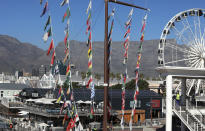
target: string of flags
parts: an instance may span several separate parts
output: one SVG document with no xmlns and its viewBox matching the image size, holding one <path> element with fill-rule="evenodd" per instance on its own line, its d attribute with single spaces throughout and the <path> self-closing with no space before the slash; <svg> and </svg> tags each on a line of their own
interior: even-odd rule
<svg viewBox="0 0 205 131">
<path fill-rule="evenodd" d="M 64 31 L 65 35 L 64 40 L 65 48 L 65 52 L 64 65 L 67 61 L 68 64 L 66 70 L 66 82 L 68 86 L 67 92 L 65 93 L 62 92 L 63 95 L 64 93 L 64 103 L 61 108 L 62 110 L 66 110 L 63 121 L 63 126 L 65 123 L 65 121 L 69 121 L 67 126 L 66 131 L 69 131 L 74 129 L 75 127 L 75 130 L 83 130 L 83 128 L 80 122 L 74 99 L 74 95 L 73 90 L 71 78 L 71 65 L 70 48 L 69 31 L 70 17 L 71 13 L 70 12 L 69 0 L 63 0 L 60 5 L 62 7 L 67 4 L 68 6 L 65 13 L 64 14 L 62 20 L 63 24 L 67 19 L 65 30 Z M 66 95 L 69 96 L 70 94 L 70 102 L 71 103 L 67 104 Z M 70 121 L 69 119 L 70 117 Z"/>
<path fill-rule="evenodd" d="M 144 39 L 145 25 L 146 27 L 147 14 L 146 14 L 143 19 L 142 24 L 141 35 L 140 39 L 140 43 L 139 48 L 137 54 L 137 60 L 135 74 L 135 79 L 136 85 L 134 95 L 134 104 L 132 108 L 132 111 L 129 124 L 130 130 L 132 130 L 132 123 L 134 115 L 136 110 L 135 110 L 137 102 L 137 97 L 139 93 L 138 83 L 139 75 L 139 71 L 141 58 L 142 52 L 142 46 Z"/>
<path fill-rule="evenodd" d="M 111 57 L 112 51 L 112 45 L 111 47 L 112 43 L 112 35 L 114 24 L 114 20 L 115 8 L 113 8 L 111 13 L 109 14 L 108 19 L 108 23 L 110 19 L 111 21 L 111 25 L 110 30 L 108 36 L 108 72 L 110 72 Z M 111 115 L 112 107 L 110 97 L 108 93 L 108 102 L 107 106 L 108 114 L 108 120 Z M 111 19 L 112 17 L 112 21 Z"/>
<path fill-rule="evenodd" d="M 94 101 L 95 93 L 95 89 L 92 77 L 92 63 L 93 65 L 92 60 L 92 38 L 91 23 L 91 14 L 92 4 L 92 0 L 90 0 L 87 8 L 86 13 L 88 16 L 86 22 L 86 27 L 87 25 L 86 31 L 86 35 L 88 35 L 88 37 L 87 46 L 89 47 L 88 50 L 88 70 L 87 75 L 88 81 L 86 87 L 87 88 L 91 90 L 91 110 L 90 117 L 92 118 L 94 114 Z"/>
<path fill-rule="evenodd" d="M 43 36 L 43 40 L 45 44 L 50 36 L 51 38 L 52 36 L 51 41 L 47 54 L 49 56 L 51 51 L 53 50 L 53 51 L 50 64 L 51 68 L 53 66 L 56 54 L 55 53 L 55 47 L 53 37 L 52 29 L 51 18 L 50 14 L 49 12 L 47 20 L 44 27 L 44 32 L 45 32 Z M 43 10 L 40 16 L 41 17 L 45 16 L 47 14 L 48 10 L 48 0 L 45 2 L 45 4 Z M 42 2 L 44 1 L 40 0 L 40 4 L 44 3 Z M 48 27 L 48 31 L 47 29 Z"/>
<path fill-rule="evenodd" d="M 122 130 L 124 130 L 124 118 L 125 102 L 125 87 L 127 76 L 127 68 L 128 52 L 129 43 L 130 35 L 130 31 L 132 18 L 133 12 L 133 8 L 132 8 L 129 13 L 127 22 L 125 23 L 125 27 L 127 30 L 124 35 L 124 38 L 125 40 L 123 44 L 124 50 L 123 58 L 124 56 L 123 64 L 125 68 L 125 72 L 124 73 L 121 77 L 122 77 L 122 95 L 121 93 L 122 101 L 122 105 L 121 110 L 122 114 L 121 123 L 120 122 Z"/>
</svg>

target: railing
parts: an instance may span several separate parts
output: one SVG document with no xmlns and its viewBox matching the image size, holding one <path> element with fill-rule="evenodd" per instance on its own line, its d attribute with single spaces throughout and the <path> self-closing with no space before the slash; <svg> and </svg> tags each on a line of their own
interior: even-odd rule
<svg viewBox="0 0 205 131">
<path fill-rule="evenodd" d="M 190 131 L 194 131 L 194 123 L 193 119 L 191 119 L 189 114 L 187 113 L 186 112 L 186 106 L 180 106 L 178 102 L 177 104 L 175 100 L 172 100 L 173 104 L 173 111 L 180 119 L 187 127 Z"/>
<path fill-rule="evenodd" d="M 205 129 L 205 125 L 203 123 L 203 115 L 201 111 L 199 109 L 192 105 L 190 101 L 186 100 L 186 106 L 187 104 L 186 109 L 188 112 L 188 113 L 192 115 L 192 116 L 198 123 L 203 129 Z M 198 114 L 197 115 L 192 113 L 190 109 L 191 109 L 198 112 Z M 199 116 L 201 117 L 198 117 Z"/>
<path fill-rule="evenodd" d="M 189 130 L 194 131 L 201 131 L 205 129 L 205 127 L 201 120 L 198 119 L 197 116 L 193 115 L 189 110 L 191 108 L 195 108 L 194 109 L 196 108 L 192 107 L 188 101 L 186 102 L 186 106 L 181 106 L 179 103 L 178 105 L 174 99 L 173 102 L 173 111 L 189 129 Z"/>
</svg>

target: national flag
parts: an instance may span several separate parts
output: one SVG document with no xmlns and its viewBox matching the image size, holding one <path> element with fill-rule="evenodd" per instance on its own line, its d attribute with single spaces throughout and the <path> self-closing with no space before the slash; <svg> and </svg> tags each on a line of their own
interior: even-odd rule
<svg viewBox="0 0 205 131">
<path fill-rule="evenodd" d="M 87 34 L 91 27 L 92 26 L 88 25 L 86 30 L 86 34 Z"/>
<path fill-rule="evenodd" d="M 68 33 L 67 31 L 64 39 L 64 42 L 65 46 L 66 46 L 68 38 Z"/>
<path fill-rule="evenodd" d="M 65 4 L 69 4 L 69 0 L 63 0 L 61 4 L 60 5 L 61 7 L 65 5 Z"/>
<path fill-rule="evenodd" d="M 127 35 L 128 33 L 129 35 L 130 31 L 130 26 L 129 26 L 125 34 L 124 35 L 124 39 Z"/>
<path fill-rule="evenodd" d="M 64 65 L 69 56 L 69 51 L 66 51 L 66 55 L 63 61 L 64 63 Z"/>
<path fill-rule="evenodd" d="M 52 39 L 48 50 L 47 55 L 49 55 L 51 50 L 55 48 L 54 47 L 53 39 Z"/>
<path fill-rule="evenodd" d="M 124 117 L 122 116 L 120 124 L 122 129 L 123 131 L 124 129 Z"/>
<path fill-rule="evenodd" d="M 140 41 L 143 42 L 144 40 L 144 31 L 141 36 Z"/>
<path fill-rule="evenodd" d="M 89 88 L 92 81 L 92 75 L 89 79 L 88 84 L 87 82 L 86 88 Z"/>
<path fill-rule="evenodd" d="M 111 13 L 110 13 L 108 17 L 108 22 L 110 18 L 112 16 L 114 16 L 115 10 L 115 9 L 114 7 Z"/>
<path fill-rule="evenodd" d="M 52 56 L 51 63 L 51 67 L 54 63 L 54 61 L 56 54 L 55 55 L 55 51 L 54 49 Z"/>
<path fill-rule="evenodd" d="M 86 13 L 87 15 L 92 6 L 91 0 L 90 1 L 86 11 Z"/>
<path fill-rule="evenodd" d="M 90 31 L 87 43 L 87 46 L 91 44 L 91 33 Z"/>
<path fill-rule="evenodd" d="M 66 76 L 68 76 L 70 72 L 70 64 L 68 64 L 66 71 Z"/>
<path fill-rule="evenodd" d="M 52 28 L 50 27 L 48 31 L 44 34 L 43 38 L 44 42 L 47 42 L 48 38 L 48 37 L 52 35 Z"/>
<path fill-rule="evenodd" d="M 87 26 L 91 24 L 90 23 L 91 13 L 89 13 L 86 23 Z"/>
<path fill-rule="evenodd" d="M 42 14 L 39 16 L 41 17 L 45 14 L 48 9 L 48 0 L 45 4 Z"/>
<path fill-rule="evenodd" d="M 75 125 L 75 124 L 72 118 L 71 118 L 69 123 L 66 129 L 66 131 L 70 131 L 70 129 L 72 129 Z"/>
<path fill-rule="evenodd" d="M 125 41 L 124 44 L 124 49 L 126 46 L 126 44 L 129 40 L 129 36 L 128 36 Z"/>
<path fill-rule="evenodd" d="M 125 23 L 126 29 L 131 23 L 132 19 L 130 19 Z"/>
<path fill-rule="evenodd" d="M 114 19 L 113 19 L 111 24 L 110 31 L 108 37 L 108 39 L 109 41 L 112 34 L 113 27 L 114 23 Z"/>
<path fill-rule="evenodd" d="M 58 104 L 61 100 L 61 95 L 60 95 L 57 100 L 57 102 Z"/>
<path fill-rule="evenodd" d="M 65 19 L 70 17 L 70 11 L 68 7 L 66 11 L 66 13 L 65 11 L 62 21 L 63 23 Z"/>
<path fill-rule="evenodd" d="M 83 131 L 83 127 L 81 123 L 79 122 L 78 126 L 76 126 L 75 131 Z"/>
<path fill-rule="evenodd" d="M 128 18 L 132 16 L 133 14 L 133 7 L 130 11 L 129 16 L 128 14 Z"/>
<path fill-rule="evenodd" d="M 67 119 L 68 121 L 68 115 L 66 114 L 65 113 L 63 121 L 63 126 L 65 122 Z"/>
<path fill-rule="evenodd" d="M 44 30 L 45 31 L 47 27 L 47 26 L 51 24 L 51 20 L 50 16 L 49 16 L 45 25 Z"/>
<path fill-rule="evenodd" d="M 74 120 L 75 123 L 79 121 L 79 117 L 77 113 L 78 112 L 76 112 Z"/>
<path fill-rule="evenodd" d="M 146 25 L 147 13 L 144 17 L 142 24 L 143 24 L 141 31 L 142 33 L 144 30 Z"/>
</svg>

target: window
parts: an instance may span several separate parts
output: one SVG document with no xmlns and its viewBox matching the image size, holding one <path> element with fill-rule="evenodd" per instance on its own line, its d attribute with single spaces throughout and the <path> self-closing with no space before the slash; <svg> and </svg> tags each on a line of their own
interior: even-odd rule
<svg viewBox="0 0 205 131">
<path fill-rule="evenodd" d="M 32 97 L 38 97 L 38 93 L 32 93 Z"/>
<path fill-rule="evenodd" d="M 139 108 L 141 107 L 141 100 L 137 100 L 137 104 L 136 107 Z"/>
<path fill-rule="evenodd" d="M 1 91 L 1 97 L 3 97 L 3 93 L 5 92 Z"/>
</svg>

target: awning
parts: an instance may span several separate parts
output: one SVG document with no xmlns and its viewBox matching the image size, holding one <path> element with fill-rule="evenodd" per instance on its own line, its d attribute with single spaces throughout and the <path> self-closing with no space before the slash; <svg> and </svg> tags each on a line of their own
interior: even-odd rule
<svg viewBox="0 0 205 131">
<path fill-rule="evenodd" d="M 26 115 L 30 112 L 25 111 L 21 111 L 17 113 L 22 116 L 25 115 Z"/>
</svg>

